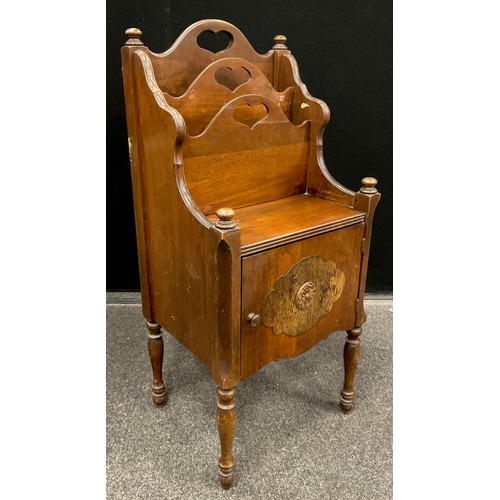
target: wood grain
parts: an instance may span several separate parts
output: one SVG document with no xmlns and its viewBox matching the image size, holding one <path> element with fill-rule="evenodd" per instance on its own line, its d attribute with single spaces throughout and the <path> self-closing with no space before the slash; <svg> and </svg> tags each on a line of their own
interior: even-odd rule
<svg viewBox="0 0 500 500">
<path fill-rule="evenodd" d="M 272 328 L 274 335 L 281 335 L 296 336 L 301 335 L 318 323 L 321 318 L 330 312 L 334 304 L 342 294 L 345 286 L 345 274 L 333 260 L 326 260 L 317 255 L 309 255 L 299 260 L 283 275 L 277 279 L 273 289 L 267 294 L 262 303 L 260 310 L 261 321 L 266 327 Z"/>
<path fill-rule="evenodd" d="M 271 82 L 273 70 L 273 55 L 272 51 L 262 55 L 257 53 L 240 30 L 230 23 L 221 20 L 207 19 L 195 23 L 189 27 L 179 36 L 170 49 L 162 53 L 156 53 L 148 51 L 153 64 L 158 84 L 162 90 L 174 96 L 182 95 L 199 74 L 211 63 L 222 58 L 237 57 L 244 59 L 256 66 Z M 216 33 L 226 30 L 233 38 L 232 46 L 217 53 L 201 48 L 197 42 L 197 37 L 206 30 Z"/>
<path fill-rule="evenodd" d="M 268 97 L 289 116 L 292 105 L 293 89 L 286 89 L 282 92 L 277 92 L 263 73 L 254 65 L 243 59 L 234 57 L 221 59 L 213 62 L 203 70 L 185 92 L 180 96 L 172 96 L 165 91 L 165 100 L 179 111 L 185 119 L 187 133 L 192 136 L 201 134 L 215 115 L 228 103 L 237 97 L 249 94 L 256 94 Z"/>
<path fill-rule="evenodd" d="M 245 256 L 260 252 L 271 248 L 302 239 L 363 222 L 365 218 L 364 213 L 341 204 L 306 194 L 304 194 L 237 209 L 234 217 L 241 231 L 241 255 Z M 216 222 L 216 215 L 208 215 L 209 220 Z"/>
<path fill-rule="evenodd" d="M 235 402 L 236 386 L 268 363 L 304 353 L 334 331 L 347 329 L 348 335 L 344 352 L 345 375 L 340 407 L 346 412 L 352 408 L 361 324 L 366 320 L 363 305 L 374 211 L 380 198 L 374 178 L 364 178 L 357 194 L 341 185 L 329 172 L 323 158 L 323 132 L 331 116 L 327 104 L 311 96 L 299 75 L 298 65 L 288 49 L 286 35 L 275 35 L 273 50 L 258 55 L 238 28 L 224 21 L 209 19 L 194 24 L 184 31 L 168 51 L 156 54 L 143 45 L 139 28 L 127 29 L 128 40 L 121 50 L 143 311 L 149 330 L 148 348 L 153 374 L 153 401 L 160 406 L 167 400 L 162 373 L 163 350 L 162 327 L 207 365 L 217 388 L 217 421 L 221 447 L 218 478 L 225 489 L 233 485 L 236 463 L 232 447 L 236 420 Z M 205 32 L 227 33 L 232 42 L 215 53 L 198 45 L 199 37 Z"/>
<path fill-rule="evenodd" d="M 363 192 L 363 187 L 355 194 L 355 205 L 356 209 L 366 212 L 366 218 L 365 231 L 363 245 L 363 252 L 359 285 L 358 291 L 357 310 L 357 317 L 356 326 L 361 326 L 366 320 L 366 314 L 364 310 L 364 299 L 366 284 L 372 230 L 374 213 L 381 197 L 380 193 L 375 189 L 368 193 Z M 375 184 L 377 183 L 376 179 L 369 178 L 375 180 Z"/>
<path fill-rule="evenodd" d="M 155 322 L 147 321 L 147 326 L 149 331 L 148 338 L 148 351 L 152 368 L 153 374 L 152 395 L 153 401 L 156 406 L 161 406 L 165 405 L 167 398 L 166 390 L 162 375 L 163 365 L 164 345 L 160 326 Z"/>
<path fill-rule="evenodd" d="M 139 160 L 138 145 L 137 115 L 138 113 L 133 96 L 134 94 L 134 70 L 133 59 L 134 53 L 138 50 L 142 50 L 140 45 L 126 45 L 121 48 L 122 71 L 124 90 L 126 115 L 128 135 L 128 145 L 132 182 L 134 206 L 134 211 L 138 257 L 142 310 L 146 319 L 153 319 L 153 314 L 152 309 L 149 299 L 151 292 L 148 277 L 148 273 L 146 255 L 146 241 L 143 206 L 143 195 L 141 185 L 141 168 Z"/>
<path fill-rule="evenodd" d="M 183 155 L 186 181 L 191 197 L 204 214 L 209 214 L 224 206 L 235 208 L 256 204 L 305 192 L 307 171 L 307 160 L 309 153 L 309 121 L 297 127 L 291 123 L 281 109 L 269 99 L 262 96 L 253 95 L 240 97 L 231 101 L 219 112 L 201 135 L 196 137 L 186 137 L 183 147 Z M 235 120 L 232 115 L 238 105 L 243 104 L 251 113 L 251 107 L 246 104 L 263 104 L 268 108 L 269 114 L 251 127 Z M 226 140 L 220 141 L 222 135 Z"/>
<path fill-rule="evenodd" d="M 233 440 L 236 422 L 236 403 L 235 399 L 236 393 L 236 388 L 225 390 L 217 388 L 217 420 L 221 449 L 221 453 L 218 464 L 219 466 L 219 480 L 221 485 L 224 489 L 228 489 L 234 482 L 236 462 L 233 452 Z"/>
<path fill-rule="evenodd" d="M 346 413 L 352 410 L 354 402 L 354 379 L 357 366 L 359 361 L 360 349 L 360 342 L 359 337 L 361 334 L 361 327 L 347 331 L 347 337 L 344 348 L 344 369 L 345 375 L 343 388 L 341 392 L 340 407 L 342 411 Z"/>
<path fill-rule="evenodd" d="M 226 371 L 223 380 L 219 371 L 218 354 L 211 348 L 218 345 L 222 349 L 233 343 L 218 341 L 218 321 L 207 321 L 206 318 L 217 318 L 217 266 L 214 258 L 219 243 L 224 237 L 223 231 L 216 229 L 200 212 L 190 197 L 185 182 L 179 149 L 185 136 L 184 123 L 180 114 L 167 104 L 161 91 L 155 83 L 147 54 L 138 50 L 133 57 L 134 68 L 133 95 L 137 119 L 138 164 L 145 242 L 144 247 L 151 314 L 159 324 L 175 337 L 211 369 L 214 381 L 224 388 L 227 383 L 234 387 L 239 379 L 239 365 L 233 362 Z M 235 250 L 235 260 L 239 259 L 239 234 L 228 241 L 230 248 Z M 239 304 L 239 292 L 234 290 L 233 304 Z M 234 280 L 239 280 L 238 267 L 232 269 Z M 223 353 L 224 357 L 231 359 L 233 349 L 229 346 L 230 354 Z"/>
<path fill-rule="evenodd" d="M 266 364 L 284 358 L 294 357 L 305 352 L 334 331 L 351 329 L 356 326 L 356 305 L 361 259 L 361 243 L 364 231 L 364 224 L 359 224 L 332 232 L 243 258 L 242 273 L 241 378 L 248 378 Z M 252 327 L 247 318 L 250 313 L 260 313 L 262 303 L 269 292 L 273 289 L 278 278 L 286 273 L 297 261 L 310 255 L 318 255 L 327 260 L 333 260 L 345 275 L 344 291 L 329 313 L 323 317 L 309 330 L 298 336 L 274 335 L 272 329 L 262 324 Z"/>
</svg>

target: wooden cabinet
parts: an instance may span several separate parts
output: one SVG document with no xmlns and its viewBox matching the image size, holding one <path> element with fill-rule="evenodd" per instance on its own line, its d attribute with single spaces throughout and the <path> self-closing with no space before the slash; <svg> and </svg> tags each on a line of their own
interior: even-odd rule
<svg viewBox="0 0 500 500">
<path fill-rule="evenodd" d="M 348 331 L 344 355 L 345 377 L 340 404 L 344 412 L 353 409 L 354 379 L 359 353 L 359 338 L 365 317 L 363 305 L 373 214 L 380 197 L 374 177 L 363 178 L 361 189 L 356 194 L 338 183 L 327 170 L 322 153 L 323 131 L 330 117 L 326 104 L 311 96 L 300 79 L 297 63 L 286 46 L 286 36 L 276 35 L 272 49 L 264 54 L 256 53 L 239 29 L 221 20 L 203 20 L 187 28 L 169 50 L 160 54 L 151 52 L 140 39 L 141 33 L 136 27 L 125 31 L 128 39 L 121 51 L 132 176 L 143 311 L 149 331 L 148 345 L 153 371 L 153 402 L 161 407 L 167 400 L 162 373 L 163 347 L 162 328 L 175 337 L 207 366 L 217 387 L 217 410 L 221 449 L 218 474 L 223 488 L 233 483 L 235 468 L 232 443 L 236 420 L 235 401 L 237 384 L 268 363 L 304 353 L 335 330 Z M 226 35 L 229 44 L 216 52 L 200 46 L 200 35 L 207 33 Z"/>
<path fill-rule="evenodd" d="M 361 261 L 361 245 L 365 225 L 361 223 L 341 230 L 337 233 L 327 233 L 242 258 L 241 379 L 248 378 L 270 361 L 293 357 L 305 352 L 332 332 L 352 328 L 356 321 L 356 303 Z M 253 326 L 248 315 L 259 315 Z"/>
</svg>

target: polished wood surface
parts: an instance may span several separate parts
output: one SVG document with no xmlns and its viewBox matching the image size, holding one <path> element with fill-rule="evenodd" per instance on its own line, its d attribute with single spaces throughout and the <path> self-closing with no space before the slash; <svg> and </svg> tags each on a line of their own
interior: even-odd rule
<svg viewBox="0 0 500 500">
<path fill-rule="evenodd" d="M 372 177 L 362 179 L 363 187 L 355 194 L 355 205 L 356 209 L 366 212 L 366 224 L 363 247 L 363 256 L 359 283 L 356 324 L 358 327 L 366 321 L 366 315 L 363 307 L 368 267 L 368 260 L 369 256 L 374 213 L 376 207 L 379 202 L 381 197 L 376 188 L 377 180 Z"/>
<path fill-rule="evenodd" d="M 164 101 L 163 94 L 154 84 L 152 69 L 143 52 L 137 51 L 132 58 L 134 64 L 133 79 L 135 108 L 141 112 L 137 119 L 137 139 L 131 139 L 131 148 L 137 148 L 137 165 L 131 167 L 139 170 L 141 201 L 140 211 L 143 215 L 142 231 L 139 235 L 145 242 L 142 259 L 144 259 L 148 285 L 146 289 L 149 306 L 149 319 L 153 318 L 166 330 L 173 335 L 207 365 L 211 366 L 210 351 L 210 337 L 215 326 L 203 320 L 207 316 L 214 315 L 216 310 L 215 283 L 215 262 L 207 256 L 214 255 L 220 238 L 210 224 L 203 219 L 200 213 L 198 220 L 193 215 L 197 207 L 188 199 L 187 189 L 183 187 L 183 176 L 179 171 L 182 166 L 176 164 L 176 153 L 173 146 L 185 135 L 182 117 Z M 200 259 L 203 254 L 209 263 L 203 265 Z"/>
<path fill-rule="evenodd" d="M 158 84 L 162 90 L 174 96 L 182 95 L 199 74 L 211 63 L 220 59 L 234 57 L 239 57 L 253 64 L 271 81 L 273 73 L 273 51 L 262 55 L 257 53 L 240 30 L 230 23 L 220 20 L 212 19 L 199 21 L 190 26 L 179 36 L 170 49 L 165 52 L 158 54 L 148 51 L 153 63 Z M 217 33 L 224 32 L 229 35 L 227 47 L 215 53 L 200 46 L 197 39 L 203 32 L 212 32 L 217 37 Z"/>
<path fill-rule="evenodd" d="M 289 88 L 281 92 L 277 92 L 266 77 L 257 67 L 241 58 L 224 58 L 212 63 L 203 70 L 185 92 L 180 96 L 171 96 L 168 92 L 164 93 L 166 101 L 181 113 L 186 123 L 186 130 L 189 135 L 194 136 L 201 134 L 216 114 L 228 103 L 237 97 L 249 94 L 255 94 L 268 97 L 289 116 L 293 97 L 293 89 Z"/>
<path fill-rule="evenodd" d="M 187 187 L 194 201 L 204 214 L 214 213 L 218 208 L 225 206 L 236 208 L 252 205 L 305 192 L 306 187 L 307 165 L 309 146 L 309 121 L 297 126 L 293 125 L 283 111 L 267 97 L 252 94 L 233 99 L 221 109 L 201 135 L 194 137 L 186 137 L 183 148 L 184 169 Z M 236 120 L 235 111 L 245 112 L 252 118 L 254 114 L 253 106 L 263 106 L 265 115 L 256 118 L 253 125 Z M 229 141 L 221 141 L 220 137 L 229 137 Z"/>
<path fill-rule="evenodd" d="M 340 407 L 342 411 L 346 413 L 352 410 L 354 402 L 354 378 L 359 359 L 360 349 L 360 337 L 362 329 L 360 327 L 347 331 L 347 337 L 344 348 L 344 366 L 345 374 L 344 385 L 341 394 Z"/>
<path fill-rule="evenodd" d="M 242 270 L 241 361 L 241 378 L 248 378 L 270 361 L 294 357 L 305 352 L 335 331 L 352 328 L 355 324 L 357 289 L 361 260 L 361 244 L 365 227 L 363 223 L 351 227 L 304 240 L 243 258 Z M 250 313 L 260 313 L 262 303 L 269 292 L 273 289 L 278 278 L 283 275 L 299 260 L 310 255 L 318 255 L 327 260 L 333 260 L 345 274 L 344 291 L 328 315 L 324 316 L 310 329 L 303 334 L 295 337 L 274 334 L 271 329 L 261 323 L 255 327 L 247 320 Z"/>
<path fill-rule="evenodd" d="M 361 189 L 356 193 L 342 186 L 329 172 L 323 159 L 323 131 L 331 115 L 326 103 L 310 95 L 302 80 L 284 35 L 275 35 L 270 51 L 258 55 L 243 34 L 234 26 L 222 20 L 203 20 L 187 28 L 168 51 L 155 54 L 144 45 L 140 29 L 130 28 L 121 50 L 143 311 L 149 331 L 148 348 L 153 374 L 152 396 L 157 407 L 168 400 L 162 375 L 163 347 L 161 328 L 172 335 L 206 365 L 217 388 L 217 420 L 220 439 L 219 480 L 224 489 L 233 485 L 236 462 L 232 446 L 236 422 L 235 398 L 237 385 L 269 362 L 302 354 L 338 329 L 349 332 L 344 353 L 345 376 L 341 399 L 342 410 L 349 411 L 353 407 L 355 373 L 359 355 L 359 334 L 366 317 L 363 304 L 374 210 L 380 198 L 374 178 L 364 177 Z M 219 37 L 225 47 L 211 51 L 204 41 L 206 36 Z"/>
<path fill-rule="evenodd" d="M 153 373 L 152 398 L 155 405 L 162 406 L 167 402 L 167 395 L 162 373 L 163 367 L 164 344 L 161 331 L 161 327 L 155 322 L 148 321 L 147 326 L 149 331 L 148 338 L 148 351 L 151 363 Z"/>
<path fill-rule="evenodd" d="M 303 194 L 247 207 L 236 210 L 234 217 L 241 231 L 241 255 L 245 256 L 284 244 L 363 222 L 365 218 L 364 212 L 358 211 L 339 203 L 306 194 Z M 217 216 L 209 214 L 208 219 L 215 222 Z"/>
<path fill-rule="evenodd" d="M 227 489 L 233 484 L 235 473 L 236 461 L 233 452 L 233 442 L 236 420 L 235 400 L 236 390 L 234 389 L 225 390 L 217 388 L 217 420 L 221 449 L 221 453 L 218 464 L 219 466 L 219 480 L 223 488 Z"/>
</svg>

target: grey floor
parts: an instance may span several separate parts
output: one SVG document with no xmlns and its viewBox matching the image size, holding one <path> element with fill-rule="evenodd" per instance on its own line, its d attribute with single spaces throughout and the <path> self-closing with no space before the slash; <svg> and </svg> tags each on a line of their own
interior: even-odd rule
<svg viewBox="0 0 500 500">
<path fill-rule="evenodd" d="M 228 491 L 221 490 L 217 481 L 218 438 L 215 416 L 215 388 L 205 367 L 168 334 L 164 334 L 165 344 L 164 373 L 169 399 L 165 408 L 154 408 L 150 395 L 150 368 L 146 345 L 146 330 L 140 306 L 136 304 L 108 304 L 107 310 L 107 500 L 144 499 L 296 499 L 387 500 L 392 498 L 392 300 L 370 300 L 365 302 L 368 319 L 362 335 L 362 351 L 356 379 L 356 406 L 351 414 L 343 415 L 337 406 L 343 378 L 342 353 L 345 333 L 337 332 L 298 358 L 269 364 L 250 379 L 240 383 L 237 398 L 237 424 L 234 446 L 237 463 L 237 475 L 233 488 Z"/>
</svg>

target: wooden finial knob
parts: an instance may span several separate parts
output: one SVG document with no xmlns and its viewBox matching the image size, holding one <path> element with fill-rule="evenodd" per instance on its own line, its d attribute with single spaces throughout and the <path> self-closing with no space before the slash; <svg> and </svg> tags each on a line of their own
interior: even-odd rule
<svg viewBox="0 0 500 500">
<path fill-rule="evenodd" d="M 231 229 L 236 227 L 236 222 L 232 220 L 236 212 L 231 208 L 224 207 L 217 209 L 216 213 L 218 220 L 215 225 L 221 229 Z"/>
<path fill-rule="evenodd" d="M 275 44 L 272 48 L 275 50 L 287 50 L 286 44 L 287 40 L 287 37 L 283 35 L 277 35 L 273 37 L 273 42 L 274 40 Z"/>
<path fill-rule="evenodd" d="M 129 38 L 128 39 L 125 43 L 125 45 L 144 45 L 142 41 L 140 39 L 141 34 L 142 36 L 142 32 L 140 29 L 136 28 L 130 28 L 125 31 L 125 35 Z"/>
<path fill-rule="evenodd" d="M 359 191 L 366 194 L 373 194 L 378 193 L 378 192 L 375 186 L 376 186 L 378 182 L 376 178 L 372 177 L 366 177 L 362 179 L 362 183 L 363 187 Z"/>
</svg>

